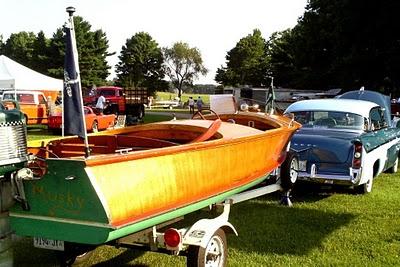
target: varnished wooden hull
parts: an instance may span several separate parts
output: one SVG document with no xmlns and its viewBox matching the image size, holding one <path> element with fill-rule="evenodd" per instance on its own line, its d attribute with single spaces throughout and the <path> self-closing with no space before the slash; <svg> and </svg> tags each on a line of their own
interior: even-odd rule
<svg viewBox="0 0 400 267">
<path fill-rule="evenodd" d="M 196 132 L 209 128 L 213 121 L 180 121 L 148 125 L 111 131 L 91 139 L 99 142 L 91 147 L 94 155 L 88 158 L 77 156 L 71 156 L 76 147 L 74 142 L 56 142 L 48 147 L 54 154 L 68 156 L 68 158 L 47 158 L 47 173 L 38 181 L 29 181 L 24 184 L 26 196 L 32 210 L 26 212 L 19 206 L 15 206 L 10 214 L 13 229 L 20 235 L 39 236 L 81 243 L 100 244 L 185 214 L 223 200 L 262 181 L 282 162 L 287 145 L 294 131 L 298 128 L 297 124 L 290 126 L 288 120 L 277 117 L 272 121 L 273 129 L 262 131 L 239 125 L 223 123 L 211 141 L 193 143 L 187 142 L 175 146 L 171 140 L 181 140 L 188 136 L 192 138 L 189 133 L 194 127 Z M 157 137 L 158 142 L 150 145 L 161 147 L 134 151 L 124 151 L 120 148 L 138 142 L 143 146 L 154 139 L 149 137 Z"/>
</svg>

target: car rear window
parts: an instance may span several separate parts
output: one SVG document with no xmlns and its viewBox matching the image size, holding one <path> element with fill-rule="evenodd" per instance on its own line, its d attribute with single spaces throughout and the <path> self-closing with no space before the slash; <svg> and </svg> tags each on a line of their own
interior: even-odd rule
<svg viewBox="0 0 400 267">
<path fill-rule="evenodd" d="M 341 129 L 360 130 L 364 130 L 364 121 L 363 117 L 357 114 L 351 113 L 332 111 L 300 111 L 294 113 L 295 119 L 297 121 L 307 128 L 332 128 Z"/>
</svg>

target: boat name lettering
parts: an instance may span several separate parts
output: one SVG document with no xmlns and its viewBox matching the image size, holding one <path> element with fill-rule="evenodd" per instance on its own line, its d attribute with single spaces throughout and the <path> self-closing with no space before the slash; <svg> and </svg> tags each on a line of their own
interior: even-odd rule
<svg viewBox="0 0 400 267">
<path fill-rule="evenodd" d="M 64 206 L 68 208 L 75 208 L 82 209 L 84 206 L 85 202 L 84 198 L 79 197 L 72 194 L 69 191 L 65 193 L 59 193 L 47 191 L 41 186 L 37 185 L 33 185 L 32 188 L 32 192 L 34 196 L 39 196 L 46 200 L 51 202 L 55 202 Z"/>
</svg>

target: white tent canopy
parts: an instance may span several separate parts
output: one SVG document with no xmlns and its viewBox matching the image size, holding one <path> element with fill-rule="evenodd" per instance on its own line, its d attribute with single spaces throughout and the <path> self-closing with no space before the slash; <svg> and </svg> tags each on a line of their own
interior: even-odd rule
<svg viewBox="0 0 400 267">
<path fill-rule="evenodd" d="M 57 79 L 47 76 L 35 71 L 28 68 L 18 63 L 3 55 L 0 55 L 0 90 L 29 90 L 52 91 L 62 91 L 63 87 L 63 80 Z"/>
</svg>

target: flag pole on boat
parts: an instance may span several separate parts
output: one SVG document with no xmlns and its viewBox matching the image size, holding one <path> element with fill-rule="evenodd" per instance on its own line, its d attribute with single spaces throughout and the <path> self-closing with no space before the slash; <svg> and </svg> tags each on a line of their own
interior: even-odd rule
<svg viewBox="0 0 400 267">
<path fill-rule="evenodd" d="M 66 47 L 65 54 L 64 79 L 63 102 L 64 134 L 77 135 L 84 140 L 85 150 L 85 157 L 89 157 L 90 153 L 84 115 L 83 99 L 82 95 L 81 82 L 79 67 L 79 62 L 75 34 L 73 15 L 75 11 L 75 7 L 67 7 L 66 11 L 69 15 L 68 21 L 65 28 Z"/>
</svg>

